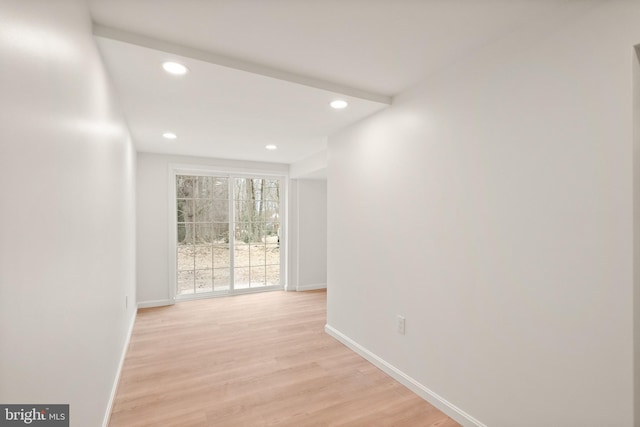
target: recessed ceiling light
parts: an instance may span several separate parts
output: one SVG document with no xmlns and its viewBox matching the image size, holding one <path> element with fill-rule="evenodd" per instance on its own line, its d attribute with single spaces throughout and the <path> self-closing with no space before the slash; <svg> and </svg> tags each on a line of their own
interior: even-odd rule
<svg viewBox="0 0 640 427">
<path fill-rule="evenodd" d="M 178 136 L 174 133 L 170 132 L 164 132 L 162 136 L 167 139 L 176 139 L 177 137 Z"/>
<path fill-rule="evenodd" d="M 277 146 L 272 144 L 268 144 L 270 145 L 267 145 L 264 147 L 268 150 L 276 150 L 277 148 Z"/>
<path fill-rule="evenodd" d="M 171 74 L 178 75 L 183 75 L 187 73 L 188 72 L 188 68 L 182 64 L 175 62 L 164 62 L 162 65 L 164 70 L 169 73 Z"/>
<path fill-rule="evenodd" d="M 330 106 L 335 109 L 343 109 L 347 107 L 348 105 L 348 103 L 346 101 L 342 100 L 335 100 L 330 103 Z"/>
</svg>

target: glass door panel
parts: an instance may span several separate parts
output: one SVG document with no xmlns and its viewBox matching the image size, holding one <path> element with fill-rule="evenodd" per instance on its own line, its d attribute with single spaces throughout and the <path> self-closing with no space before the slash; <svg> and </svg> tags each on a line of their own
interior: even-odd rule
<svg viewBox="0 0 640 427">
<path fill-rule="evenodd" d="M 176 175 L 176 219 L 177 223 L 176 272 L 176 291 L 178 298 L 201 295 L 213 294 L 280 286 L 280 179 L 271 178 Z"/>
</svg>

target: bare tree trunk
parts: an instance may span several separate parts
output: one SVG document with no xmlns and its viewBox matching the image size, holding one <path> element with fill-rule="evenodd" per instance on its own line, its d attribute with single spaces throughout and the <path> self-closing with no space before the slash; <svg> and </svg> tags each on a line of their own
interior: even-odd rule
<svg viewBox="0 0 640 427">
<path fill-rule="evenodd" d="M 254 223 L 253 219 L 255 207 L 255 197 L 254 190 L 253 179 L 247 179 L 247 199 L 248 203 L 247 210 L 248 221 L 249 239 L 248 243 L 252 242 L 254 237 Z"/>
<path fill-rule="evenodd" d="M 264 214 L 265 216 L 265 179 L 261 179 L 260 192 L 259 209 L 258 207 L 259 229 L 258 231 L 259 235 L 260 240 L 264 234 L 263 230 L 265 221 Z"/>
<path fill-rule="evenodd" d="M 192 198 L 194 197 L 194 185 L 195 187 L 194 177 L 184 176 L 182 184 L 182 191 L 185 198 L 191 199 L 191 200 L 187 200 L 184 209 L 184 221 L 187 223 L 193 223 L 195 220 L 195 202 Z M 185 228 L 185 243 L 189 244 L 193 244 L 195 239 L 195 232 L 193 224 L 186 224 Z"/>
</svg>

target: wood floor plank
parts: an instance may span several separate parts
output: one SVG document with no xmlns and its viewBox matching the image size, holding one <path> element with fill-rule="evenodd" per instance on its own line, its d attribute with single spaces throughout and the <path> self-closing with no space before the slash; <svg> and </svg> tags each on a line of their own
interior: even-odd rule
<svg viewBox="0 0 640 427">
<path fill-rule="evenodd" d="M 109 427 L 173 426 L 178 427 L 348 427 L 394 426 L 453 427 L 460 425 L 325 333 L 326 293 L 322 291 L 304 292 L 272 292 L 185 302 L 168 307 L 140 309 L 123 368 Z"/>
</svg>

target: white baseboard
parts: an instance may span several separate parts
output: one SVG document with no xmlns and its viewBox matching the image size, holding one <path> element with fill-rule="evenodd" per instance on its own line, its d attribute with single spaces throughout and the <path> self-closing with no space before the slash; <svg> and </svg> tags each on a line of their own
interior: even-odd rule
<svg viewBox="0 0 640 427">
<path fill-rule="evenodd" d="M 140 308 L 147 308 L 165 306 L 172 305 L 175 303 L 174 302 L 168 299 L 165 299 L 161 300 L 157 300 L 143 301 L 138 303 L 137 307 Z"/>
<path fill-rule="evenodd" d="M 325 328 L 326 333 L 330 335 L 355 352 L 370 362 L 428 402 L 461 424 L 465 427 L 487 427 L 487 426 L 426 387 L 409 376 L 348 337 L 329 325 L 327 324 Z"/>
<path fill-rule="evenodd" d="M 328 284 L 324 283 L 319 283 L 317 284 L 313 284 L 297 285 L 296 290 L 299 291 L 304 291 L 322 289 L 326 289 Z"/>
<path fill-rule="evenodd" d="M 137 311 L 135 309 L 131 322 L 129 326 L 125 342 L 123 348 L 116 374 L 112 388 L 111 394 L 108 403 L 103 423 L 103 427 L 108 427 L 113 406 L 122 370 L 124 362 L 127 352 L 131 338 L 137 315 Z"/>
</svg>

